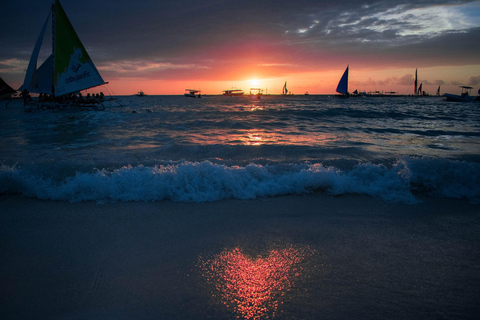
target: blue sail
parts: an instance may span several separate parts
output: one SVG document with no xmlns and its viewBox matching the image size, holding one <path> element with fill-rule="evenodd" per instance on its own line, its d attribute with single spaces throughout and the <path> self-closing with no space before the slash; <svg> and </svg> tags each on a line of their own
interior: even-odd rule
<svg viewBox="0 0 480 320">
<path fill-rule="evenodd" d="M 349 67 L 348 65 L 342 77 L 339 82 L 337 87 L 336 92 L 346 95 L 348 94 L 348 79 Z"/>
</svg>

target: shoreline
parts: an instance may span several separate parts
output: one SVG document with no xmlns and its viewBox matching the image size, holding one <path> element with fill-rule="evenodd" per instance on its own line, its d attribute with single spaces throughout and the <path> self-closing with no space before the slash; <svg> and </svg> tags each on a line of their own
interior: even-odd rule
<svg viewBox="0 0 480 320">
<path fill-rule="evenodd" d="M 245 318 L 241 311 L 225 307 L 225 302 L 207 282 L 198 265 L 201 259 L 212 259 L 222 252 L 239 248 L 251 263 L 268 257 L 272 251 L 282 248 L 307 248 L 313 252 L 299 268 L 290 289 L 272 293 L 278 308 L 267 314 L 279 319 L 331 319 L 364 318 L 376 319 L 441 318 L 471 319 L 480 312 L 477 301 L 480 297 L 480 259 L 477 246 L 480 241 L 480 224 L 479 205 L 460 200 L 425 198 L 418 204 L 387 203 L 377 198 L 358 195 L 329 196 L 322 194 L 298 196 L 294 195 L 250 200 L 224 200 L 206 203 L 156 202 L 116 202 L 110 203 L 49 201 L 6 195 L 0 196 L 1 274 L 2 281 L 0 311 L 8 319 L 224 319 Z"/>
</svg>

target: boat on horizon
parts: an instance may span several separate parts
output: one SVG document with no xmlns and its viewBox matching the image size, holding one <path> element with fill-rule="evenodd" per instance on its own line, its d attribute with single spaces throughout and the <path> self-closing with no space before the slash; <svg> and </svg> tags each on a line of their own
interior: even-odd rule
<svg viewBox="0 0 480 320">
<path fill-rule="evenodd" d="M 418 94 L 418 87 L 417 89 L 418 81 L 417 75 L 418 71 L 418 67 L 415 72 L 414 81 L 414 96 L 417 96 Z"/>
<path fill-rule="evenodd" d="M 458 86 L 463 89 L 462 90 L 461 95 L 458 95 L 446 93 L 445 92 L 444 97 L 446 97 L 446 101 L 461 102 L 471 102 L 480 101 L 480 88 L 476 97 L 471 95 L 471 91 L 474 87 L 466 86 Z"/>
<path fill-rule="evenodd" d="M 185 89 L 184 97 L 198 98 L 202 98 L 201 92 L 200 90 L 192 89 Z"/>
<path fill-rule="evenodd" d="M 136 95 L 135 93 L 135 96 L 142 97 L 144 97 L 148 95 L 143 92 L 144 91 L 139 91 Z"/>
<path fill-rule="evenodd" d="M 349 97 L 350 95 L 348 91 L 348 83 L 349 69 L 349 65 L 347 65 L 347 67 L 342 76 L 337 86 L 336 91 L 338 93 L 339 93 L 338 97 Z"/>
<path fill-rule="evenodd" d="M 223 95 L 226 96 L 244 96 L 244 91 L 240 89 L 230 89 L 228 90 L 223 90 Z"/>
<path fill-rule="evenodd" d="M 371 97 L 400 97 L 404 95 L 399 94 L 395 91 L 389 91 L 385 92 L 381 91 L 361 92 L 354 91 L 354 95 L 360 96 Z"/>
<path fill-rule="evenodd" d="M 287 85 L 287 81 L 285 81 L 285 83 L 282 89 L 282 95 L 287 95 L 288 93 Z"/>
<path fill-rule="evenodd" d="M 43 108 L 71 106 L 96 107 L 103 104 L 97 99 L 84 99 L 80 93 L 81 91 L 109 83 L 104 81 L 75 31 L 64 10 L 59 0 L 54 1 L 34 47 L 23 84 L 19 89 L 22 93 L 25 104 L 31 107 L 35 105 L 39 108 Z M 47 26 L 51 20 L 52 28 L 52 51 L 49 57 L 37 68 L 37 62 Z M 30 93 L 39 93 L 43 99 L 35 101 L 30 97 Z"/>
<path fill-rule="evenodd" d="M 257 99 L 259 100 L 263 98 L 263 89 L 261 88 L 250 88 L 250 98 L 253 99 Z"/>
</svg>

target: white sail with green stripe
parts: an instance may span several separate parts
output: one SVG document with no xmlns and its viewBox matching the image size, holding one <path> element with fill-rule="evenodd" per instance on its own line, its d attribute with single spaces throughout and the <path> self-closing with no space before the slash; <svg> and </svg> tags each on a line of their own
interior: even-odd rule
<svg viewBox="0 0 480 320">
<path fill-rule="evenodd" d="M 60 96 L 94 87 L 105 83 L 84 47 L 60 4 L 59 0 L 54 0 L 51 11 L 52 15 L 52 54 L 38 69 L 36 68 L 38 55 L 45 31 L 45 24 L 35 46 L 26 75 L 24 83 L 19 90 L 27 89 L 30 92 L 51 94 L 56 96 Z"/>
</svg>

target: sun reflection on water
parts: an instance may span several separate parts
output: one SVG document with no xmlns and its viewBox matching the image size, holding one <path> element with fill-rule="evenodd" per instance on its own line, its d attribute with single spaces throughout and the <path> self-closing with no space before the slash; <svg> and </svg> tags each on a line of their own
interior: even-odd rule
<svg viewBox="0 0 480 320">
<path fill-rule="evenodd" d="M 263 111 L 264 109 L 263 107 L 255 105 L 251 105 L 250 107 L 249 105 L 249 110 L 252 112 L 259 111 Z"/>
<path fill-rule="evenodd" d="M 244 254 L 240 248 L 225 250 L 210 260 L 205 261 L 200 258 L 200 266 L 202 270 L 202 275 L 207 283 L 214 287 L 214 299 L 218 300 L 228 309 L 236 313 L 238 318 L 251 319 L 264 319 L 275 316 L 279 307 L 280 299 L 294 285 L 294 281 L 301 275 L 304 270 L 301 263 L 314 253 L 310 248 L 301 248 L 289 247 L 285 249 L 269 251 L 269 256 L 253 258 Z"/>
</svg>

